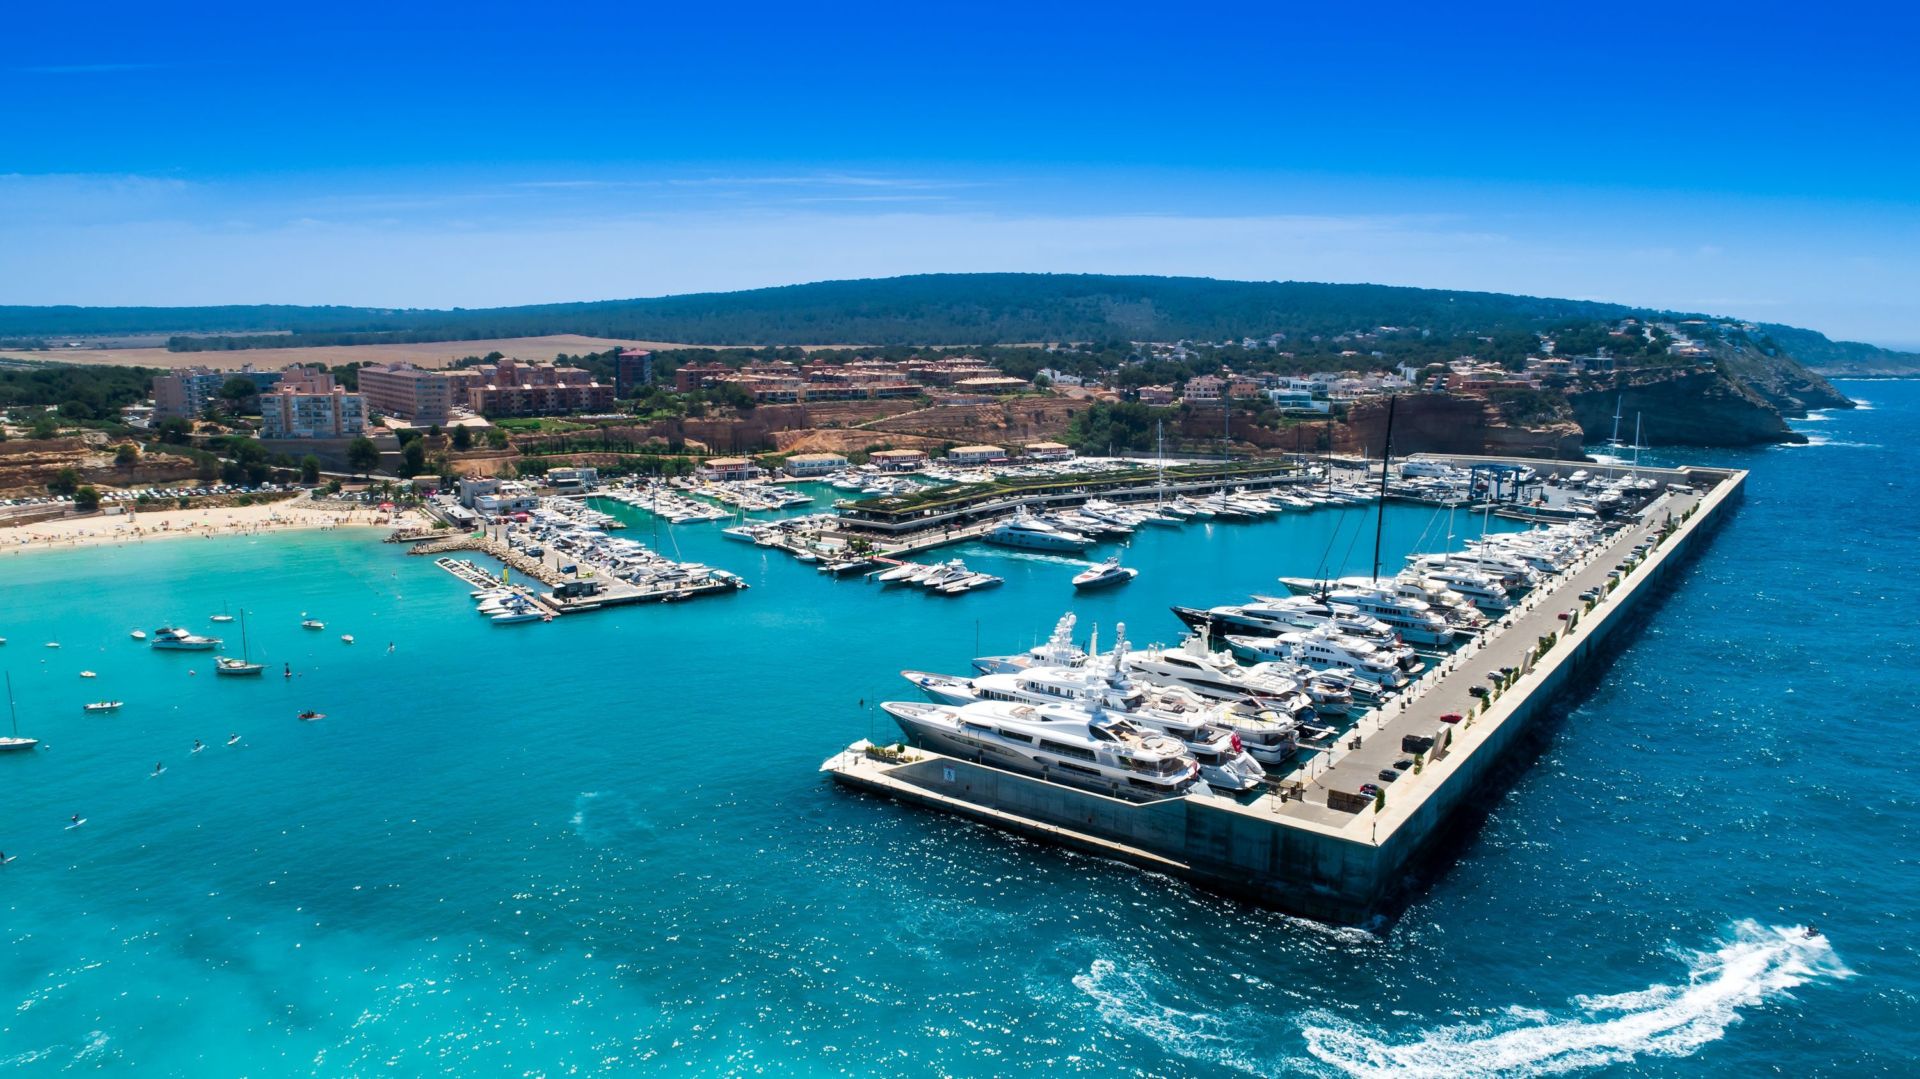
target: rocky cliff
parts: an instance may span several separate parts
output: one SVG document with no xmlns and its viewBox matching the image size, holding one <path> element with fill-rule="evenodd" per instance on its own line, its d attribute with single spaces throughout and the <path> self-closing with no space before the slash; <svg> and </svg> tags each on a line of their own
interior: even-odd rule
<svg viewBox="0 0 1920 1079">
<path fill-rule="evenodd" d="M 1613 434 L 1616 405 L 1622 417 L 1619 434 L 1623 441 L 1631 441 L 1637 416 L 1641 423 L 1643 444 L 1738 447 L 1780 443 L 1801 443 L 1807 440 L 1788 426 L 1779 407 L 1753 386 L 1716 368 L 1700 367 L 1674 372 L 1624 372 L 1612 381 L 1567 394 L 1573 416 L 1590 442 L 1604 441 Z"/>
<path fill-rule="evenodd" d="M 1809 409 L 1854 408 L 1854 403 L 1842 394 L 1823 377 L 1791 356 L 1779 353 L 1770 355 L 1749 345 L 1735 347 L 1724 344 L 1715 349 L 1717 364 L 1724 376 L 1745 386 L 1785 415 L 1804 416 Z"/>
<path fill-rule="evenodd" d="M 1560 460 L 1584 460 L 1582 430 L 1567 419 L 1525 424 L 1508 422 L 1493 405 L 1480 397 L 1439 394 L 1409 394 L 1398 397 L 1393 407 L 1393 452 L 1397 456 L 1421 452 L 1518 456 Z M 1278 452 L 1325 452 L 1380 457 L 1386 440 L 1388 404 L 1384 397 L 1356 401 L 1344 421 L 1306 422 L 1275 429 L 1253 425 L 1245 413 L 1235 413 L 1231 437 L 1238 446 Z M 1193 446 L 1217 445 L 1221 432 L 1218 415 L 1188 413 L 1176 433 L 1183 443 Z"/>
</svg>

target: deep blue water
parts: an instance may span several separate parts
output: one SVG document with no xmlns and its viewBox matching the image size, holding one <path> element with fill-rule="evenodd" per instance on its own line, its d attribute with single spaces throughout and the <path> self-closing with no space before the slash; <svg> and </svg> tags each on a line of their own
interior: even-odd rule
<svg viewBox="0 0 1920 1079">
<path fill-rule="evenodd" d="M 898 668 L 961 670 L 975 651 L 1024 648 L 1069 604 L 1071 567 L 1036 555 L 962 551 L 1009 584 L 955 600 L 832 580 L 699 526 L 671 530 L 682 554 L 745 573 L 755 589 L 735 596 L 497 629 L 472 616 L 461 585 L 425 560 L 339 532 L 0 557 L 0 664 L 13 673 L 24 729 L 49 751 L 1 759 L 0 971 L 0 1068 L 33 1074 L 92 1069 L 150 1074 L 619 1073 L 643 1070 L 990 1075 L 1039 1072 L 1171 1074 L 1906 1074 L 1919 1056 L 1911 897 L 1919 880 L 1908 691 L 1916 668 L 1916 526 L 1908 448 L 1920 434 L 1920 383 L 1849 383 L 1871 408 L 1810 419 L 1819 445 L 1675 457 L 1752 468 L 1747 502 L 1478 826 L 1383 934 L 1333 930 L 1197 892 L 1184 885 L 830 787 L 816 766 L 857 736 L 894 733 L 870 702 L 910 695 Z M 1075 603 L 1084 627 L 1124 619 L 1139 642 L 1178 635 L 1166 604 L 1233 601 L 1285 574 L 1365 567 L 1372 539 L 1362 511 L 1143 534 L 1126 555 L 1140 581 Z M 177 619 L 201 628 L 223 602 L 249 610 L 255 655 L 300 675 L 246 684 L 212 678 L 206 655 L 152 653 L 126 636 Z M 1401 507 L 1389 514 L 1387 557 L 1436 542 L 1445 519 Z M 129 702 L 118 716 L 82 716 L 79 703 L 107 695 Z M 325 634 L 297 628 L 303 610 L 329 621 Z"/>
</svg>

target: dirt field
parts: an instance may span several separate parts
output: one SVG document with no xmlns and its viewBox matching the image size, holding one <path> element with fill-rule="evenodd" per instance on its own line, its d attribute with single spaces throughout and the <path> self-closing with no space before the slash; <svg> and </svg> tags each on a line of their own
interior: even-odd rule
<svg viewBox="0 0 1920 1079">
<path fill-rule="evenodd" d="M 222 370 L 238 369 L 249 363 L 259 369 L 276 370 L 292 364 L 324 361 L 330 365 L 358 362 L 405 362 L 436 369 L 464 357 L 497 351 L 519 360 L 550 363 L 558 353 L 581 354 L 621 347 L 664 349 L 715 347 L 659 342 L 619 340 L 568 334 L 536 337 L 421 343 L 299 348 L 271 348 L 236 351 L 170 352 L 162 348 L 120 348 L 35 351 L 0 351 L 0 358 L 83 364 L 118 365 L 175 368 L 199 365 Z M 809 352 L 824 348 L 851 348 L 860 346 L 837 345 L 829 346 L 805 346 Z"/>
<path fill-rule="evenodd" d="M 217 369 L 237 369 L 249 363 L 260 369 L 276 370 L 291 364 L 323 361 L 333 366 L 351 362 L 407 362 L 434 369 L 466 356 L 481 355 L 496 351 L 521 360 L 551 362 L 558 353 L 578 354 L 603 351 L 615 347 L 672 348 L 685 347 L 668 343 L 626 341 L 575 335 L 445 342 L 300 348 L 274 348 L 237 351 L 171 352 L 160 348 L 89 349 L 13 352 L 0 351 L 0 357 L 82 364 L 176 367 L 202 365 Z"/>
</svg>

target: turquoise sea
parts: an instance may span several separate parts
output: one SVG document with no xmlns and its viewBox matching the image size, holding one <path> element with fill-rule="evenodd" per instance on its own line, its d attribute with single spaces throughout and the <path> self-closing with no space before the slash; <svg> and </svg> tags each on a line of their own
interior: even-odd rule
<svg viewBox="0 0 1920 1079">
<path fill-rule="evenodd" d="M 1168 604 L 1229 602 L 1326 563 L 1357 571 L 1372 557 L 1366 510 L 1143 534 L 1125 555 L 1144 575 L 1128 588 L 1074 602 L 1063 559 L 977 548 L 960 552 L 1007 586 L 951 599 L 838 580 L 719 536 L 715 524 L 658 530 L 663 548 L 745 574 L 754 589 L 733 596 L 496 628 L 473 616 L 463 585 L 431 564 L 355 533 L 156 542 L 122 549 L 0 556 L 0 665 L 12 673 L 23 728 L 50 748 L 1 758 L 0 1072 L 234 1075 L 753 1073 L 1275 1075 L 1906 1075 L 1920 1055 L 1912 901 L 1920 882 L 1910 691 L 1920 599 L 1910 446 L 1920 439 L 1920 383 L 1847 383 L 1868 408 L 1810 418 L 1813 446 L 1673 456 L 1752 468 L 1747 502 L 1593 687 L 1539 742 L 1535 759 L 1381 933 L 1325 928 L 928 813 L 832 788 L 815 769 L 855 737 L 895 734 L 873 701 L 912 697 L 899 668 L 963 671 L 972 654 L 1026 647 L 1072 603 L 1085 627 L 1124 620 L 1138 642 L 1177 638 Z M 204 631 L 223 604 L 248 610 L 253 652 L 277 672 L 253 684 L 213 678 L 207 654 L 154 654 L 127 633 L 177 621 Z M 1398 506 L 1388 514 L 1387 558 L 1439 540 L 1445 517 Z M 82 715 L 81 702 L 125 699 L 118 715 Z M 302 611 L 329 623 L 323 634 L 299 629 Z"/>
</svg>

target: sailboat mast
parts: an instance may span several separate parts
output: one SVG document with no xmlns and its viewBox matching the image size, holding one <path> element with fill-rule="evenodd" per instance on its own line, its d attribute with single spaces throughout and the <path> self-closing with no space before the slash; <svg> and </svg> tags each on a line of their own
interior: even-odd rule
<svg viewBox="0 0 1920 1079">
<path fill-rule="evenodd" d="M 1165 503 L 1165 469 L 1163 420 L 1156 420 L 1156 437 L 1158 480 L 1156 507 Z"/>
<path fill-rule="evenodd" d="M 9 670 L 5 677 L 6 686 L 9 704 L 9 710 L 13 737 L 18 737 L 17 716 Z"/>
<path fill-rule="evenodd" d="M 1390 395 L 1386 428 L 1383 440 L 1382 472 L 1379 503 L 1377 510 L 1376 527 L 1373 561 L 1373 581 L 1378 583 L 1381 557 L 1381 543 L 1391 458 L 1391 437 L 1397 399 L 1397 395 Z"/>
</svg>

